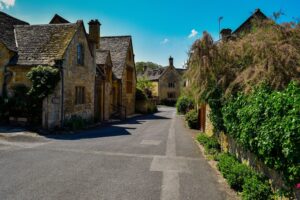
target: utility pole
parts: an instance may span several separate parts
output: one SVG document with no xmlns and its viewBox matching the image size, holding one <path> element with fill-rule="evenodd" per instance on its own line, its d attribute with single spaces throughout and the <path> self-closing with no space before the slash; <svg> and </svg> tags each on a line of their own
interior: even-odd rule
<svg viewBox="0 0 300 200">
<path fill-rule="evenodd" d="M 221 38 L 221 34 L 220 36 L 221 32 L 220 34 L 221 28 L 221 20 L 223 20 L 223 17 L 221 15 L 218 20 L 219 24 L 219 41 Z"/>
</svg>

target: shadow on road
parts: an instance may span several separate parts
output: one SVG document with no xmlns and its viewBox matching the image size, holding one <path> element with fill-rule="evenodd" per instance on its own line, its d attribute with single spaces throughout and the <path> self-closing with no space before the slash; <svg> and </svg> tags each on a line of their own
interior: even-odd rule
<svg viewBox="0 0 300 200">
<path fill-rule="evenodd" d="M 128 136 L 132 134 L 127 130 L 135 130 L 137 127 L 133 125 L 137 125 L 142 124 L 149 120 L 167 120 L 171 118 L 169 118 L 153 114 L 150 115 L 144 115 L 135 117 L 122 121 L 104 124 L 98 127 L 93 128 L 86 130 L 74 133 L 62 134 L 54 134 L 44 135 L 44 137 L 52 139 L 61 140 L 78 140 L 83 139 L 100 138 L 105 137 L 124 136 Z"/>
</svg>

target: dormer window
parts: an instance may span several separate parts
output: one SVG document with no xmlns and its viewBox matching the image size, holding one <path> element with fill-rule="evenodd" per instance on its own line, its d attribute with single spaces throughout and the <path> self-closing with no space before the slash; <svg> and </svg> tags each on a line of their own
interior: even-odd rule
<svg viewBox="0 0 300 200">
<path fill-rule="evenodd" d="M 80 65 L 84 65 L 84 52 L 83 45 L 82 44 L 78 44 L 77 47 L 77 64 Z"/>
</svg>

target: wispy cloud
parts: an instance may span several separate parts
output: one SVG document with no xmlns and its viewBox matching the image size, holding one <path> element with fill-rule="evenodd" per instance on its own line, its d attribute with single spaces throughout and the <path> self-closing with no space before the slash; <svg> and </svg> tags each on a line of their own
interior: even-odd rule
<svg viewBox="0 0 300 200">
<path fill-rule="evenodd" d="M 161 44 L 166 44 L 170 42 L 171 41 L 167 38 L 165 38 L 162 42 L 161 40 Z"/>
<path fill-rule="evenodd" d="M 14 6 L 15 4 L 15 0 L 0 0 L 0 9 L 8 8 L 7 9 L 10 7 Z"/>
<path fill-rule="evenodd" d="M 194 29 L 192 29 L 190 34 L 189 34 L 188 38 L 192 38 L 198 35 L 198 31 L 197 31 Z"/>
</svg>

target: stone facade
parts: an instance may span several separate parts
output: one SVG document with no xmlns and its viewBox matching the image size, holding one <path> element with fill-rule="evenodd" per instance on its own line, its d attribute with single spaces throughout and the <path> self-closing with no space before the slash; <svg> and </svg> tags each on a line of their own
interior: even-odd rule
<svg viewBox="0 0 300 200">
<path fill-rule="evenodd" d="M 21 21 L 17 23 L 22 24 L 18 26 L 10 25 L 11 29 L 6 39 L 13 44 L 18 44 L 16 51 L 8 48 L 6 43 L 0 42 L 0 82 L 1 86 L 0 91 L 1 95 L 4 84 L 4 70 L 7 69 L 8 73 L 5 89 L 6 87 L 11 96 L 13 86 L 17 84 L 22 84 L 30 87 L 31 83 L 26 76 L 31 68 L 39 65 L 56 67 L 60 69 L 61 79 L 57 85 L 53 93 L 43 100 L 42 116 L 44 128 L 49 128 L 60 127 L 64 122 L 73 116 L 77 116 L 87 119 L 94 120 L 98 117 L 97 121 L 108 120 L 112 117 L 116 110 L 120 116 L 130 115 L 135 112 L 135 99 L 136 77 L 134 56 L 131 36 L 100 37 L 100 22 L 97 20 L 91 20 L 89 24 L 90 34 L 87 34 L 82 20 L 75 23 L 71 23 L 57 15 L 52 19 L 50 24 L 38 25 L 30 25 Z M 7 23 L 11 23 L 12 17 L 5 14 L 5 19 Z M 12 57 L 17 53 L 19 57 Z M 34 54 L 31 49 L 35 49 Z M 125 108 L 120 110 L 120 107 Z"/>
<path fill-rule="evenodd" d="M 158 90 L 158 96 L 160 101 L 163 100 L 165 100 L 176 101 L 179 96 L 180 96 L 181 84 L 181 77 L 173 66 L 169 66 L 160 78 L 158 84 L 159 85 Z"/>
<path fill-rule="evenodd" d="M 133 54 L 131 49 L 128 49 L 128 51 L 126 61 L 126 71 L 125 69 L 122 78 L 122 102 L 124 107 L 125 105 L 126 109 L 126 113 L 127 115 L 131 115 L 135 113 L 135 97 L 136 89 L 135 91 L 136 85 L 136 75 L 134 59 Z M 133 75 L 129 75 L 130 72 Z M 127 83 L 130 82 L 131 82 L 131 84 Z"/>
<path fill-rule="evenodd" d="M 0 43 L 0 74 L 0 95 L 2 95 L 3 89 L 4 80 L 5 72 L 5 67 L 8 63 L 11 58 L 14 54 L 14 53 L 7 48 L 1 41 Z"/>
</svg>

